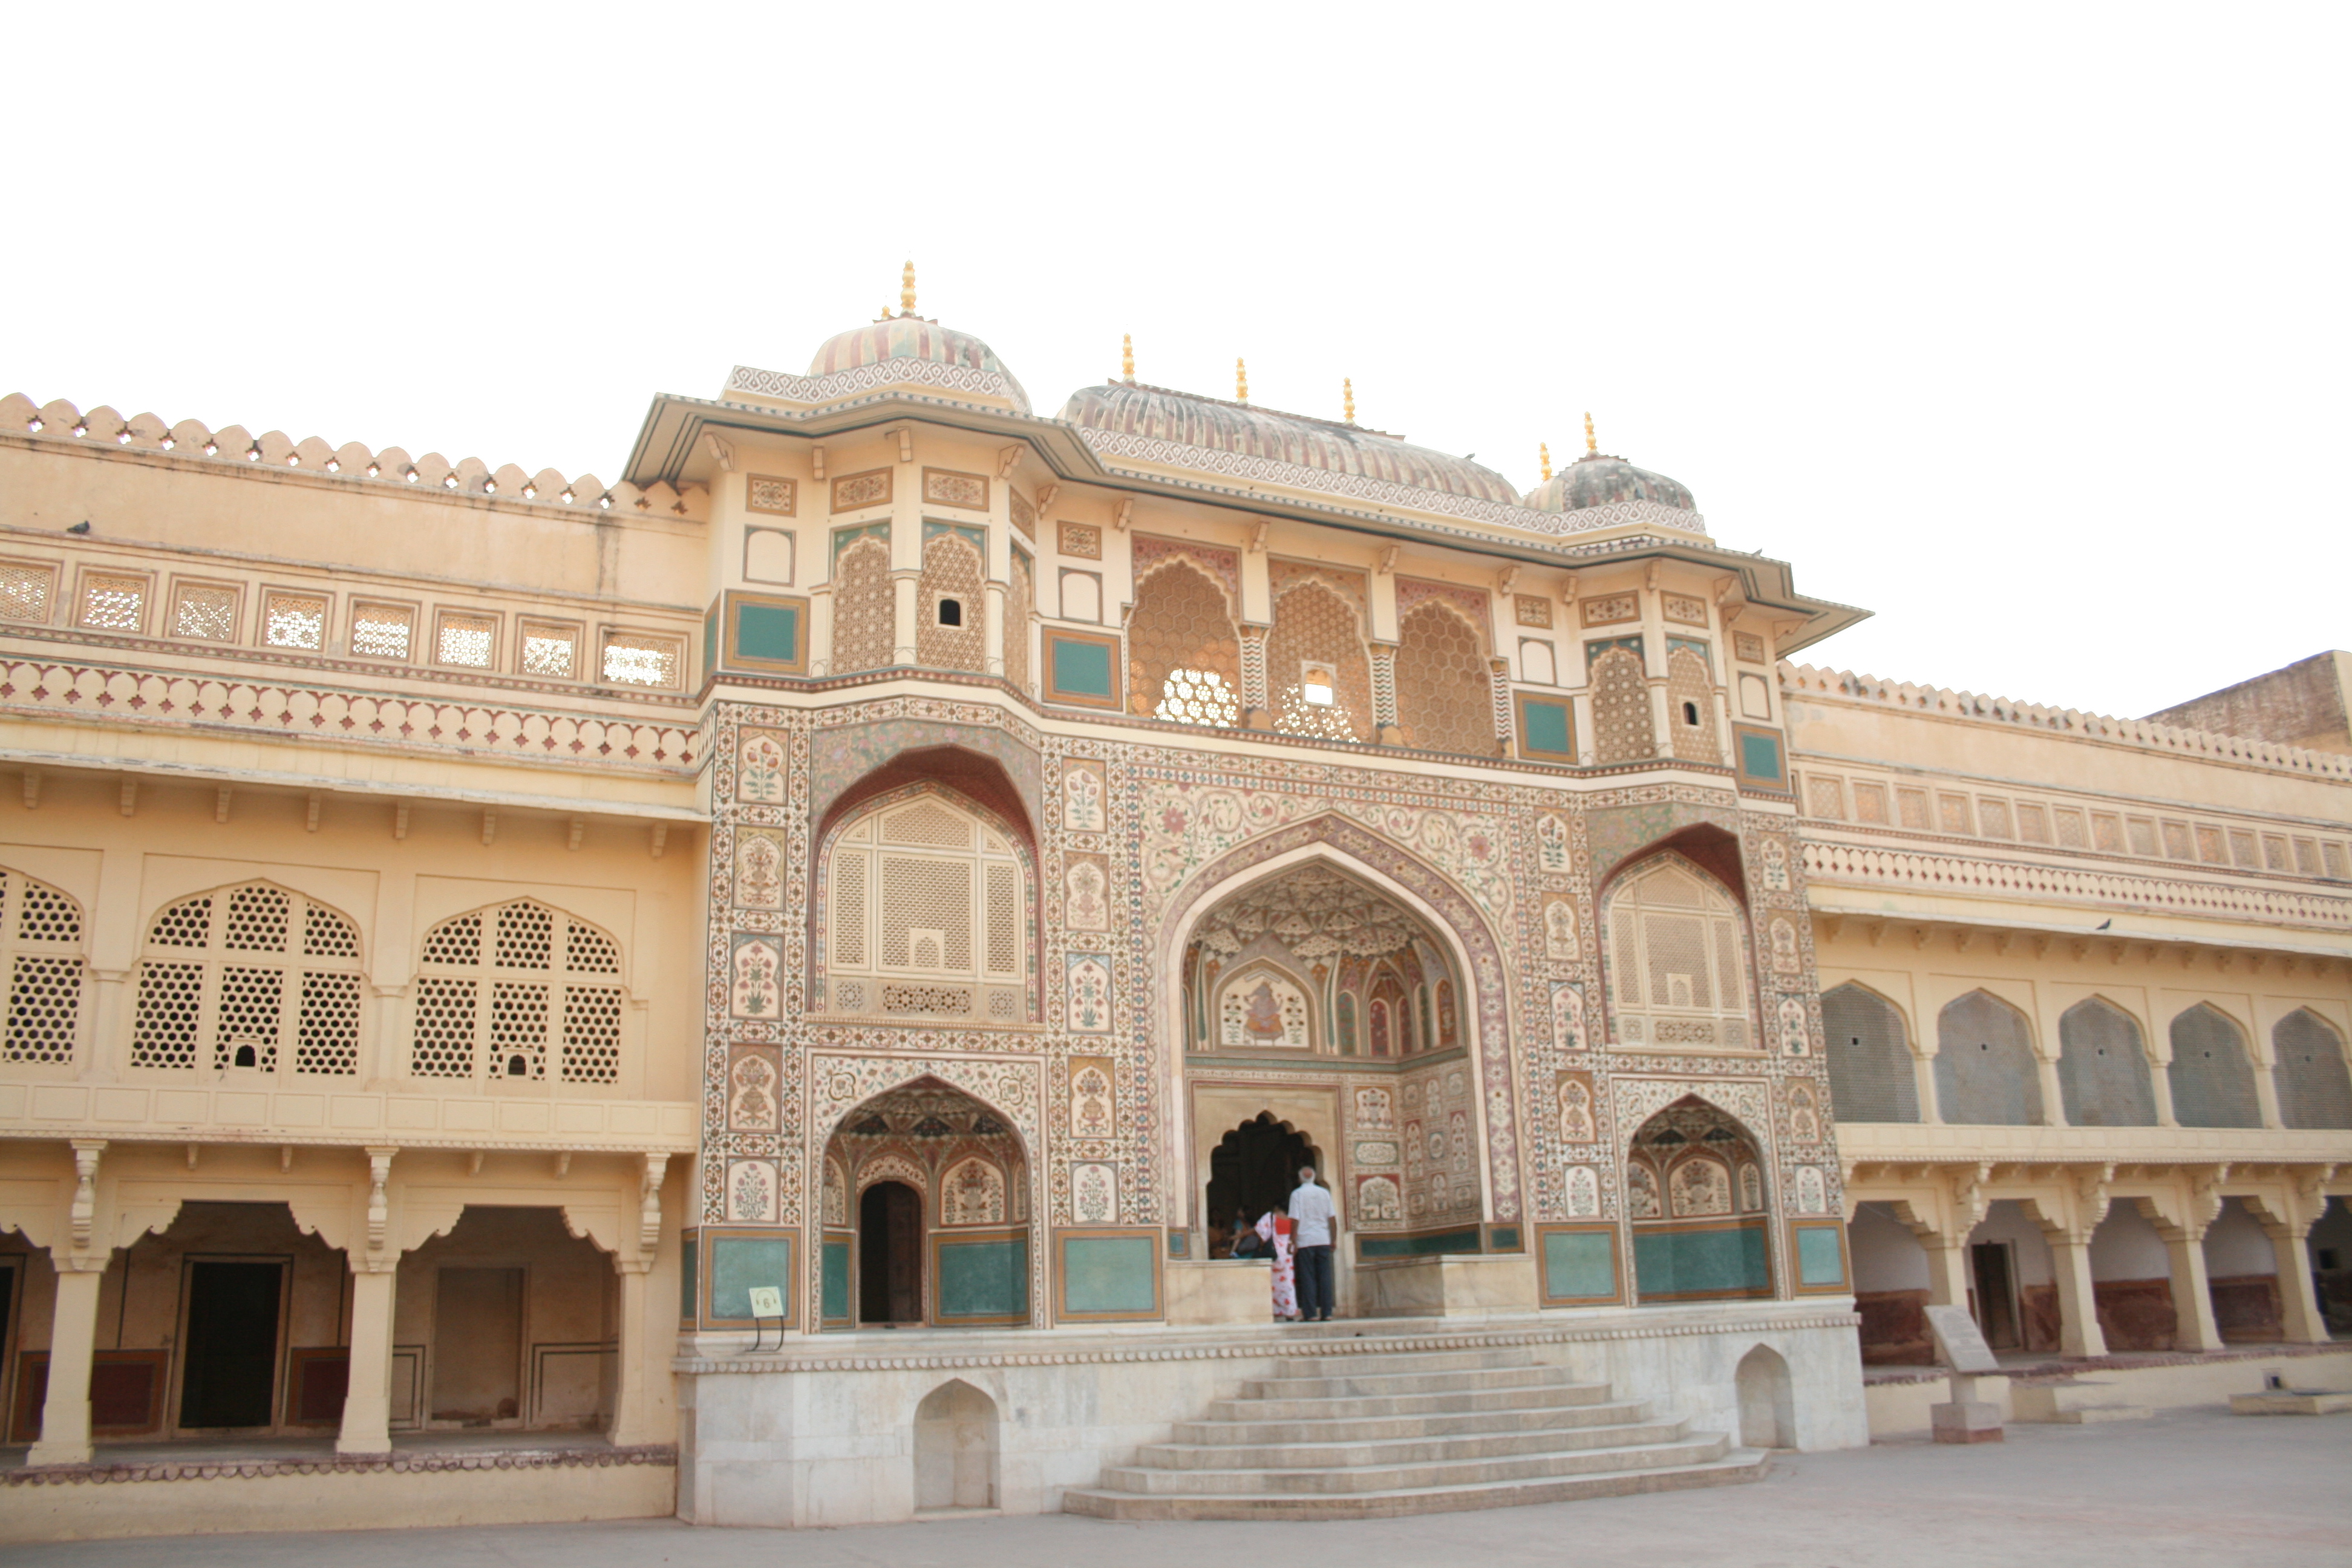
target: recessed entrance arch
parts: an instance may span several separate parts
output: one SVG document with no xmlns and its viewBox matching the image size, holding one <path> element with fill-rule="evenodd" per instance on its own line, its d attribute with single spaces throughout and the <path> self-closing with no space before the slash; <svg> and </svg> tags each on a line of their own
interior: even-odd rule
<svg viewBox="0 0 2352 1568">
<path fill-rule="evenodd" d="M 1297 1189 L 1298 1169 L 1310 1164 L 1322 1172 L 1323 1161 L 1307 1136 L 1265 1111 L 1225 1132 L 1210 1157 L 1203 1211 L 1209 1216 L 1213 1243 L 1229 1235 L 1236 1216 L 1253 1223 Z"/>
<path fill-rule="evenodd" d="M 927 1076 L 874 1095 L 847 1111 L 834 1129 L 822 1155 L 823 1216 L 820 1317 L 831 1327 L 1028 1323 L 1032 1320 L 1030 1175 L 1026 1148 L 1006 1117 L 975 1096 Z"/>
<path fill-rule="evenodd" d="M 1334 987 L 1313 1036 L 1332 1047 L 1297 1052 L 1321 1071 L 1285 1079 L 1328 1079 L 1334 1100 L 1344 1098 L 1347 1140 L 1367 1131 L 1375 1165 L 1341 1140 L 1336 1113 L 1328 1148 L 1342 1168 L 1328 1174 L 1346 1225 L 1362 1176 L 1374 1176 L 1402 1226 L 1517 1220 L 1522 1210 L 1515 1097 L 1511 1091 L 1509 978 L 1487 915 L 1462 884 L 1402 847 L 1347 818 L 1328 815 L 1263 835 L 1229 851 L 1189 878 L 1160 914 L 1157 973 L 1201 975 L 1198 939 L 1226 903 L 1299 867 L 1338 874 L 1392 906 L 1398 921 L 1414 930 L 1416 958 L 1426 965 L 1417 984 L 1402 973 L 1358 996 Z M 1205 1199 L 1207 1157 L 1235 1095 L 1221 1088 L 1219 1114 L 1204 1118 L 1201 1089 L 1222 1053 L 1186 1050 L 1204 1035 L 1200 1006 L 1210 998 L 1196 984 L 1169 986 L 1158 1002 L 1173 1071 L 1193 1086 L 1184 1109 L 1190 1122 L 1169 1127 L 1167 1152 L 1173 1167 L 1191 1169 L 1186 1218 L 1203 1228 L 1231 1220 L 1192 1207 Z M 1436 1117 L 1427 1115 L 1425 1081 L 1415 1084 L 1418 1139 L 1405 1139 L 1406 1078 L 1429 1068 L 1442 1098 Z M 1380 1081 L 1370 1049 L 1373 999 L 1390 1032 L 1389 1081 Z M 1504 844 L 1481 841 L 1461 850 L 1500 879 Z M 1269 985 L 1269 999 L 1251 997 L 1270 1037 L 1281 1015 L 1279 994 Z M 1411 1150 L 1421 1151 L 1422 1214 L 1412 1213 Z M 1436 1048 L 1396 1055 L 1402 1027 Z M 1338 1047 L 1350 1035 L 1358 1043 L 1352 1063 Z M 1443 1175 L 1445 1210 L 1429 1210 Z M 1297 941 L 1329 934 L 1312 921 Z M 1297 955 L 1310 980 L 1315 956 Z"/>
<path fill-rule="evenodd" d="M 1625 1173 L 1627 1212 L 1632 1227 L 1638 1300 L 1643 1303 L 1769 1298 L 1773 1296 L 1765 1169 L 1755 1140 L 1734 1116 L 1694 1096 L 1686 1096 L 1654 1113 L 1634 1134 Z"/>
</svg>

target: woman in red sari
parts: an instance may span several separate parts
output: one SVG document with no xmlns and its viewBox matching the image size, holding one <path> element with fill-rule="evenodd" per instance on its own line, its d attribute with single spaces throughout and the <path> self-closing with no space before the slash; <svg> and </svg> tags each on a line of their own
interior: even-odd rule
<svg viewBox="0 0 2352 1568">
<path fill-rule="evenodd" d="M 1255 1227 L 1258 1237 L 1272 1247 L 1271 1285 L 1273 1315 L 1276 1321 L 1295 1321 L 1299 1316 L 1294 1261 L 1295 1227 L 1284 1203 L 1278 1201 L 1273 1209 L 1260 1218 Z"/>
</svg>

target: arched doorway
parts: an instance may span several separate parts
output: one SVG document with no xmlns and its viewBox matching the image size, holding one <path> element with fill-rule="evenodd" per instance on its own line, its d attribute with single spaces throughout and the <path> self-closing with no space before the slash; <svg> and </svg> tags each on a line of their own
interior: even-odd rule
<svg viewBox="0 0 2352 1568">
<path fill-rule="evenodd" d="M 1297 1172 L 1304 1165 L 1315 1165 L 1320 1174 L 1322 1163 L 1307 1136 L 1267 1112 L 1263 1112 L 1226 1132 L 1211 1153 L 1203 1207 L 1210 1225 L 1212 1256 L 1227 1256 L 1237 1216 L 1252 1224 L 1279 1201 L 1285 1201 L 1297 1185 Z"/>
<path fill-rule="evenodd" d="M 923 1205 L 920 1194 L 902 1181 L 880 1180 L 861 1194 L 858 1237 L 860 1265 L 859 1320 L 867 1324 L 919 1323 L 923 1319 L 921 1265 Z"/>
<path fill-rule="evenodd" d="M 848 1111 L 828 1140 L 823 1161 L 823 1321 L 829 1327 L 1027 1323 L 1031 1321 L 1029 1170 L 1023 1142 L 992 1107 L 936 1079 L 924 1078 L 881 1093 Z"/>
<path fill-rule="evenodd" d="M 1734 1299 L 1769 1299 L 1773 1296 L 1765 1170 L 1754 1140 L 1735 1118 L 1694 1096 L 1686 1096 L 1651 1117 L 1634 1135 L 1626 1172 L 1627 1210 L 1632 1227 L 1638 1300 L 1645 1303 Z"/>
</svg>

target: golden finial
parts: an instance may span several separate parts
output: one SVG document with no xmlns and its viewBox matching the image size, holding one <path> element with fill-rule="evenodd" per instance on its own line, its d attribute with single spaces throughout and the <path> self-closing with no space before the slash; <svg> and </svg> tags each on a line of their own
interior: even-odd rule
<svg viewBox="0 0 2352 1568">
<path fill-rule="evenodd" d="M 1588 454 L 1597 454 L 1597 440 L 1595 437 L 1592 417 L 1589 411 L 1584 414 L 1584 425 L 1587 440 Z"/>
<path fill-rule="evenodd" d="M 1131 334 L 1123 334 L 1122 344 L 1122 372 L 1126 384 L 1133 384 L 1135 381 L 1135 365 Z"/>
<path fill-rule="evenodd" d="M 916 297 L 915 267 L 911 260 L 908 260 L 903 267 L 900 305 L 902 313 L 911 314 L 915 311 Z"/>
<path fill-rule="evenodd" d="M 1345 419 L 1348 424 L 1352 425 L 1356 423 L 1356 411 L 1351 378 L 1343 378 L 1343 404 Z"/>
<path fill-rule="evenodd" d="M 1248 384 L 1244 359 L 1237 356 L 1236 363 L 1236 401 L 1244 404 L 1248 402 Z"/>
<path fill-rule="evenodd" d="M 1549 481 L 1553 476 L 1552 465 L 1547 443 L 1539 443 L 1539 456 L 1541 470 L 1541 480 Z"/>
</svg>

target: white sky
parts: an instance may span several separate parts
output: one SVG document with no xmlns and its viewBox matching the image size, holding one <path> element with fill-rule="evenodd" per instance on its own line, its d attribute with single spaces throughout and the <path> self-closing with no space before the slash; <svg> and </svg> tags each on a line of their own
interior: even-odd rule
<svg viewBox="0 0 2352 1568">
<path fill-rule="evenodd" d="M 1243 353 L 1257 404 L 1332 416 L 1351 375 L 1362 420 L 1536 482 L 1538 441 L 1572 458 L 1591 408 L 1603 447 L 1689 484 L 1719 542 L 1792 561 L 1801 590 L 1878 613 L 1806 657 L 1841 668 L 2134 715 L 2347 642 L 2347 7 L 2042 5 L 2024 5 L 1076 6 L 641 7 L 29 7 L 10 19 L 10 297 L 0 311 L 0 392 L 615 478 L 654 392 L 712 395 L 734 363 L 799 372 L 820 340 L 895 301 L 899 262 L 917 260 L 923 312 L 987 338 L 1049 416 L 1073 388 L 1115 374 L 1120 333 L 1135 334 L 1140 379 L 1228 397 Z"/>
</svg>

